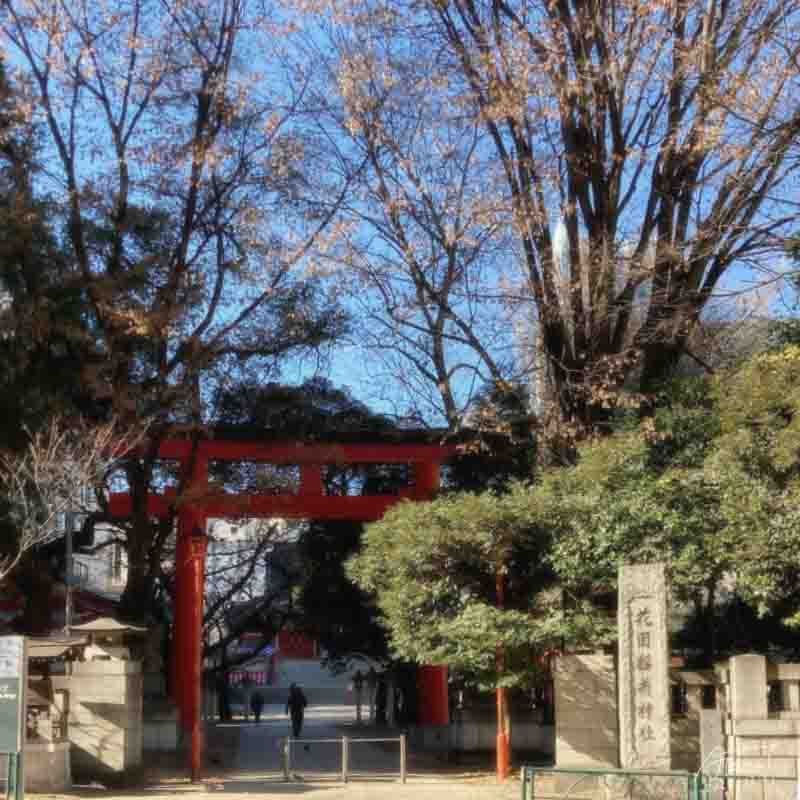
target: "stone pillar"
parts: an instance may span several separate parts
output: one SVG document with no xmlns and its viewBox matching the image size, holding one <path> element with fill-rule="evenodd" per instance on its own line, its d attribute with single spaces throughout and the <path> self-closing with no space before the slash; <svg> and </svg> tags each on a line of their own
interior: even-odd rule
<svg viewBox="0 0 800 800">
<path fill-rule="evenodd" d="M 731 715 L 734 720 L 755 719 L 762 720 L 768 718 L 768 701 L 767 692 L 768 686 L 766 657 L 755 654 L 736 655 L 730 659 L 730 669 Z"/>
<path fill-rule="evenodd" d="M 622 768 L 668 770 L 671 765 L 670 742 L 670 711 L 669 650 L 667 624 L 667 586 L 664 564 L 622 565 L 619 576 L 618 638 L 620 759 Z"/>
<path fill-rule="evenodd" d="M 606 767 L 617 768 L 619 755 L 617 713 L 616 672 L 612 656 L 601 653 L 558 656 L 554 665 L 554 682 L 556 767 L 601 769 Z"/>
<path fill-rule="evenodd" d="M 727 769 L 722 712 L 718 709 L 701 709 L 699 713 L 700 737 L 701 769 L 705 777 L 705 784 L 704 788 L 707 794 L 707 800 L 724 800 L 726 785 L 725 776 Z"/>
<path fill-rule="evenodd" d="M 794 680 L 785 683 L 784 685 L 786 690 L 786 702 L 788 706 L 788 710 L 794 712 L 800 711 L 800 682 Z"/>
<path fill-rule="evenodd" d="M 74 662 L 69 665 L 72 674 L 54 677 L 54 688 L 67 689 L 70 693 L 68 732 L 71 748 L 72 771 L 78 780 L 95 780 L 119 782 L 137 779 L 142 766 L 143 725 L 142 714 L 142 675 L 140 662 L 111 660 L 97 660 L 88 662 Z"/>
<path fill-rule="evenodd" d="M 782 729 L 769 720 L 768 701 L 767 659 L 757 654 L 736 655 L 730 659 L 730 703 L 731 721 L 728 739 L 732 770 L 738 774 L 773 775 L 791 776 L 796 768 L 796 758 L 774 758 L 774 747 L 783 749 L 789 740 L 782 741 L 776 736 Z M 764 784 L 769 787 L 765 795 L 763 785 L 758 781 L 744 781 L 737 787 L 736 800 L 790 800 L 795 797 L 796 786 Z"/>
<path fill-rule="evenodd" d="M 701 765 L 703 770 L 716 774 L 721 773 L 724 765 L 725 751 L 722 713 L 717 709 L 701 709 L 699 714 L 700 726 L 700 739 Z"/>
</svg>

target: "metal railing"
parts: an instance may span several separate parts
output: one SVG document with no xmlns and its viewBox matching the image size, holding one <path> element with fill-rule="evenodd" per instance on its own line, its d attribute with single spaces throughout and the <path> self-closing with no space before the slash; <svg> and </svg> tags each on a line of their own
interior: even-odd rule
<svg viewBox="0 0 800 800">
<path fill-rule="evenodd" d="M 521 800 L 586 800 L 607 797 L 607 788 L 613 786 L 617 795 L 657 800 L 797 800 L 800 796 L 800 778 L 766 775 L 750 775 L 727 772 L 718 774 L 702 771 L 695 773 L 679 770 L 664 771 L 599 768 L 548 768 L 524 765 L 521 769 Z M 537 791 L 536 777 L 553 778 L 551 790 Z M 564 778 L 559 786 L 558 777 Z"/>
<path fill-rule="evenodd" d="M 682 770 L 651 770 L 592 768 L 548 768 L 524 765 L 521 769 L 521 800 L 587 800 L 606 796 L 606 787 L 614 786 L 614 796 L 634 796 L 632 790 L 636 789 L 635 796 L 655 800 L 698 800 L 696 775 Z M 536 776 L 544 778 L 551 777 L 554 785 L 551 791 L 536 791 Z"/>
<path fill-rule="evenodd" d="M 301 745 L 305 748 L 312 744 L 339 744 L 341 748 L 341 763 L 340 770 L 336 770 L 341 777 L 341 782 L 347 783 L 351 777 L 350 758 L 352 745 L 359 744 L 395 743 L 399 744 L 399 769 L 398 776 L 401 783 L 406 783 L 407 775 L 407 744 L 405 735 L 393 738 L 366 738 L 341 736 L 341 738 L 324 738 L 316 739 L 306 738 L 296 739 L 288 736 L 284 741 L 282 754 L 284 779 L 289 782 L 292 778 L 293 750 L 296 746 Z"/>
<path fill-rule="evenodd" d="M 800 778 L 783 776 L 762 775 L 698 773 L 696 777 L 696 800 L 747 800 L 797 800 L 800 796 Z"/>
</svg>

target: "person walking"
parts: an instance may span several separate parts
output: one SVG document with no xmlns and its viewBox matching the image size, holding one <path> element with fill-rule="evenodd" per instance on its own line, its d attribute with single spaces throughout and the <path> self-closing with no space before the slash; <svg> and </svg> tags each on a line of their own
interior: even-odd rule
<svg viewBox="0 0 800 800">
<path fill-rule="evenodd" d="M 356 707 L 356 723 L 360 725 L 362 721 L 361 709 L 362 701 L 362 694 L 364 682 L 364 677 L 360 670 L 357 670 L 353 676 L 352 682 L 354 694 L 354 699 Z"/>
<path fill-rule="evenodd" d="M 291 716 L 292 732 L 293 738 L 299 738 L 302 728 L 305 708 L 307 705 L 307 700 L 302 690 L 295 682 L 291 684 L 286 706 L 286 714 Z"/>
<path fill-rule="evenodd" d="M 251 706 L 255 719 L 256 724 L 260 724 L 260 718 L 264 704 L 264 698 L 260 692 L 256 691 L 251 697 Z"/>
<path fill-rule="evenodd" d="M 373 666 L 370 666 L 365 679 L 367 690 L 367 699 L 369 711 L 369 720 L 370 724 L 374 724 L 376 720 L 375 716 L 376 708 L 376 692 L 378 681 L 378 676 L 376 671 Z"/>
</svg>

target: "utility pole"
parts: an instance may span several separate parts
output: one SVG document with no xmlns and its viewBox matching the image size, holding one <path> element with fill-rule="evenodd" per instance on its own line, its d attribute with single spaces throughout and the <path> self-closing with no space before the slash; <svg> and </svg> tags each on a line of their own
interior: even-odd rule
<svg viewBox="0 0 800 800">
<path fill-rule="evenodd" d="M 73 535 L 74 513 L 70 511 L 65 513 L 65 547 L 66 551 L 65 560 L 65 618 L 64 633 L 68 638 L 71 634 L 71 630 L 73 615 L 73 600 L 72 591 L 74 575 L 73 554 Z"/>
</svg>

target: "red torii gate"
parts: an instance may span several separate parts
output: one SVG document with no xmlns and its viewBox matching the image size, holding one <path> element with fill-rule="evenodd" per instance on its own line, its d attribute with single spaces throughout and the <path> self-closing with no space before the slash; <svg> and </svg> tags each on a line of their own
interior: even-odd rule
<svg viewBox="0 0 800 800">
<path fill-rule="evenodd" d="M 175 578 L 175 604 L 172 659 L 172 685 L 184 736 L 190 739 L 190 763 L 192 780 L 198 780 L 202 761 L 201 697 L 202 675 L 202 629 L 206 547 L 206 521 L 210 518 L 267 518 L 276 517 L 373 521 L 380 519 L 389 507 L 404 499 L 423 500 L 431 498 L 439 488 L 441 465 L 456 452 L 456 445 L 438 443 L 432 435 L 412 433 L 368 434 L 356 442 L 340 441 L 315 442 L 259 440 L 255 438 L 208 438 L 198 441 L 178 437 L 162 440 L 158 452 L 159 459 L 179 462 L 185 485 L 179 498 L 174 492 L 148 496 L 148 514 L 161 517 L 177 511 L 177 532 Z M 298 493 L 272 494 L 229 494 L 208 485 L 209 463 L 213 461 L 254 462 L 298 466 L 300 475 Z M 349 464 L 409 464 L 413 469 L 413 484 L 401 489 L 396 495 L 325 496 L 322 475 L 324 466 Z M 421 724 L 446 725 L 449 720 L 446 665 L 420 667 L 418 687 Z M 133 510 L 129 493 L 113 493 L 109 501 L 109 513 L 116 517 L 129 517 Z M 368 435 L 373 441 L 362 441 Z"/>
</svg>

